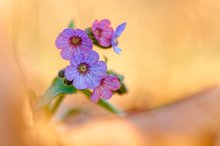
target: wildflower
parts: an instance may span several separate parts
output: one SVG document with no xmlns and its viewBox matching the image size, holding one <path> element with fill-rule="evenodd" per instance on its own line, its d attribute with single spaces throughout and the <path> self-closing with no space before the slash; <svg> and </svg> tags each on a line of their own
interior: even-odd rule
<svg viewBox="0 0 220 146">
<path fill-rule="evenodd" d="M 99 55 L 94 51 L 91 50 L 86 52 L 77 54 L 70 60 L 70 64 L 72 65 L 67 66 L 65 70 L 65 76 L 67 80 L 72 81 L 73 81 L 73 85 L 78 89 L 84 89 L 88 88 L 93 89 L 99 86 L 101 80 L 106 73 L 107 68 L 106 64 L 102 61 L 98 61 L 99 59 Z"/>
<path fill-rule="evenodd" d="M 98 20 L 95 20 L 92 26 L 92 31 L 96 40 L 97 40 L 100 45 L 104 47 L 108 47 L 111 46 L 111 40 L 113 33 L 114 32 L 112 27 L 110 27 L 110 23 L 111 24 L 109 20 L 108 19 L 104 19 L 99 22 Z"/>
<path fill-rule="evenodd" d="M 66 28 L 68 29 L 64 29 L 62 33 L 61 32 L 57 38 L 55 43 L 57 48 L 62 49 L 61 54 L 62 58 L 66 60 L 70 60 L 76 53 L 81 53 L 79 52 L 84 51 L 91 50 L 93 46 L 93 45 L 92 41 L 84 31 L 80 29 L 75 29 Z"/>
<path fill-rule="evenodd" d="M 103 98 L 107 100 L 110 99 L 113 94 L 113 91 L 115 91 L 119 89 L 121 85 L 119 79 L 115 76 L 111 75 L 107 75 L 101 80 L 101 84 L 98 87 L 94 89 L 92 94 L 91 97 L 91 101 L 94 102 L 98 102 L 100 98 Z"/>
<path fill-rule="evenodd" d="M 111 44 L 113 48 L 114 51 L 118 54 L 120 54 L 121 50 L 118 46 L 118 42 L 117 38 L 121 35 L 124 30 L 126 26 L 126 23 L 123 23 L 119 25 L 116 29 L 116 30 L 113 35 L 111 39 Z"/>
</svg>

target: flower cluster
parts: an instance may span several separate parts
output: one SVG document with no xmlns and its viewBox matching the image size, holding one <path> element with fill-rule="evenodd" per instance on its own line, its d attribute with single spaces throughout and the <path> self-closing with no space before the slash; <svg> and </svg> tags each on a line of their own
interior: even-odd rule
<svg viewBox="0 0 220 146">
<path fill-rule="evenodd" d="M 95 20 L 91 28 L 87 29 L 91 31 L 86 31 L 79 29 L 68 28 L 63 30 L 57 38 L 55 43 L 57 48 L 61 50 L 61 55 L 63 59 L 70 61 L 70 65 L 68 65 L 65 69 L 64 75 L 67 80 L 72 82 L 72 85 L 79 89 L 92 89 L 93 91 L 91 98 L 91 102 L 98 102 L 100 98 L 106 99 L 110 99 L 114 91 L 118 90 L 120 88 L 121 84 L 118 77 L 114 75 L 107 74 L 107 66 L 105 62 L 99 60 L 99 54 L 93 50 L 93 44 L 97 44 L 104 48 L 108 48 L 112 47 L 114 51 L 118 54 L 122 51 L 118 46 L 118 42 L 117 38 L 121 35 L 125 28 L 126 24 L 127 23 L 123 23 L 117 27 L 114 31 L 109 20 L 105 19 L 100 21 Z"/>
</svg>

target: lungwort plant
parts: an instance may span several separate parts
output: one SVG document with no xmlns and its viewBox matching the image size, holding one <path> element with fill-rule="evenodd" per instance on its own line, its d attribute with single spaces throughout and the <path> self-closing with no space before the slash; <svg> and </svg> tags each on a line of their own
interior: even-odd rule
<svg viewBox="0 0 220 146">
<path fill-rule="evenodd" d="M 54 79 L 52 83 L 46 91 L 40 98 L 37 103 L 35 109 L 38 110 L 44 108 L 48 109 L 52 114 L 55 113 L 61 103 L 67 94 L 73 94 L 78 92 L 82 92 L 90 101 L 102 107 L 111 112 L 121 116 L 126 114 L 124 112 L 106 100 L 110 99 L 114 94 L 123 94 L 127 92 L 126 87 L 124 83 L 124 77 L 116 72 L 109 70 L 107 66 L 106 61 L 101 61 L 98 53 L 92 49 L 94 45 L 98 47 L 103 50 L 113 48 L 114 53 L 120 54 L 121 50 L 118 46 L 118 38 L 122 33 L 126 27 L 126 23 L 121 24 L 114 30 L 111 26 L 111 22 L 107 19 L 100 20 L 102 21 L 95 20 L 92 25 L 92 26 L 84 30 L 78 28 L 74 28 L 74 24 L 72 21 L 69 25 L 67 29 L 66 27 L 57 37 L 55 42 L 56 46 L 60 51 L 61 57 L 65 60 L 70 64 L 63 69 L 59 71 L 58 76 Z"/>
</svg>

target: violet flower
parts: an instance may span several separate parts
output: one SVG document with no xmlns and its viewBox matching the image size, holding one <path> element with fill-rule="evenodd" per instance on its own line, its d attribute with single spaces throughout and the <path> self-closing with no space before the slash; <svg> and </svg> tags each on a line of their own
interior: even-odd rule
<svg viewBox="0 0 220 146">
<path fill-rule="evenodd" d="M 93 45 L 92 41 L 84 31 L 80 29 L 74 29 L 66 28 L 68 29 L 64 29 L 62 33 L 60 33 L 56 40 L 55 44 L 58 49 L 62 49 L 61 51 L 61 55 L 63 59 L 68 60 L 69 60 L 77 53 L 79 53 L 83 51 L 87 51 L 92 49 Z"/>
<path fill-rule="evenodd" d="M 74 57 L 70 60 L 71 65 L 67 66 L 65 70 L 65 76 L 67 80 L 72 81 L 73 81 L 73 85 L 78 89 L 84 89 L 88 88 L 93 89 L 100 85 L 100 82 L 106 73 L 107 67 L 104 61 L 98 61 L 99 59 L 99 55 L 95 51 L 89 50 L 91 51 L 88 51 L 74 55 Z"/>
<path fill-rule="evenodd" d="M 126 26 L 126 23 L 123 23 L 119 25 L 116 29 L 116 30 L 113 35 L 111 39 L 111 44 L 113 48 L 114 51 L 118 54 L 120 54 L 121 50 L 118 46 L 118 42 L 117 38 L 121 35 L 124 30 Z"/>
<path fill-rule="evenodd" d="M 94 89 L 92 94 L 91 97 L 91 101 L 95 103 L 96 102 L 98 102 L 100 98 L 104 98 L 106 100 L 110 99 L 112 97 L 113 93 L 113 91 L 115 91 L 119 89 L 121 85 L 119 80 L 116 76 L 112 75 L 107 75 L 101 80 L 101 84 L 98 87 Z"/>
<path fill-rule="evenodd" d="M 104 19 L 99 22 L 98 20 L 96 20 L 94 21 L 92 27 L 92 31 L 96 40 L 97 40 L 100 45 L 104 47 L 108 47 L 111 46 L 111 40 L 113 33 L 114 32 L 112 27 L 110 27 L 110 23 L 111 24 L 109 20 L 108 19 Z"/>
</svg>

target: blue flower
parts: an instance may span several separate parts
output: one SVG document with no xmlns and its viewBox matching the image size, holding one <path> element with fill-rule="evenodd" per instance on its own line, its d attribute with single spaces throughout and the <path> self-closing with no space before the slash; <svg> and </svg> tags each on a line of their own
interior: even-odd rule
<svg viewBox="0 0 220 146">
<path fill-rule="evenodd" d="M 88 88 L 93 89 L 99 86 L 101 82 L 101 79 L 106 75 L 107 67 L 105 62 L 101 61 L 99 61 L 99 54 L 94 51 L 90 50 L 88 51 L 74 55 L 72 59 L 70 61 L 70 65 L 65 68 L 65 78 L 70 81 L 73 81 L 73 85 L 78 89 L 84 89 Z"/>
<path fill-rule="evenodd" d="M 91 50 L 93 46 L 92 41 L 84 31 L 80 29 L 76 29 L 66 28 L 68 29 L 64 29 L 62 33 L 60 33 L 56 40 L 56 46 L 57 48 L 62 50 L 61 53 L 62 58 L 66 60 L 70 60 L 75 54 L 80 52 L 85 51 Z"/>
<path fill-rule="evenodd" d="M 118 54 L 120 54 L 121 50 L 118 46 L 118 42 L 117 38 L 121 35 L 125 28 L 126 27 L 126 23 L 123 23 L 119 25 L 116 29 L 116 30 L 113 35 L 111 40 L 111 44 L 113 48 L 114 51 Z"/>
</svg>

